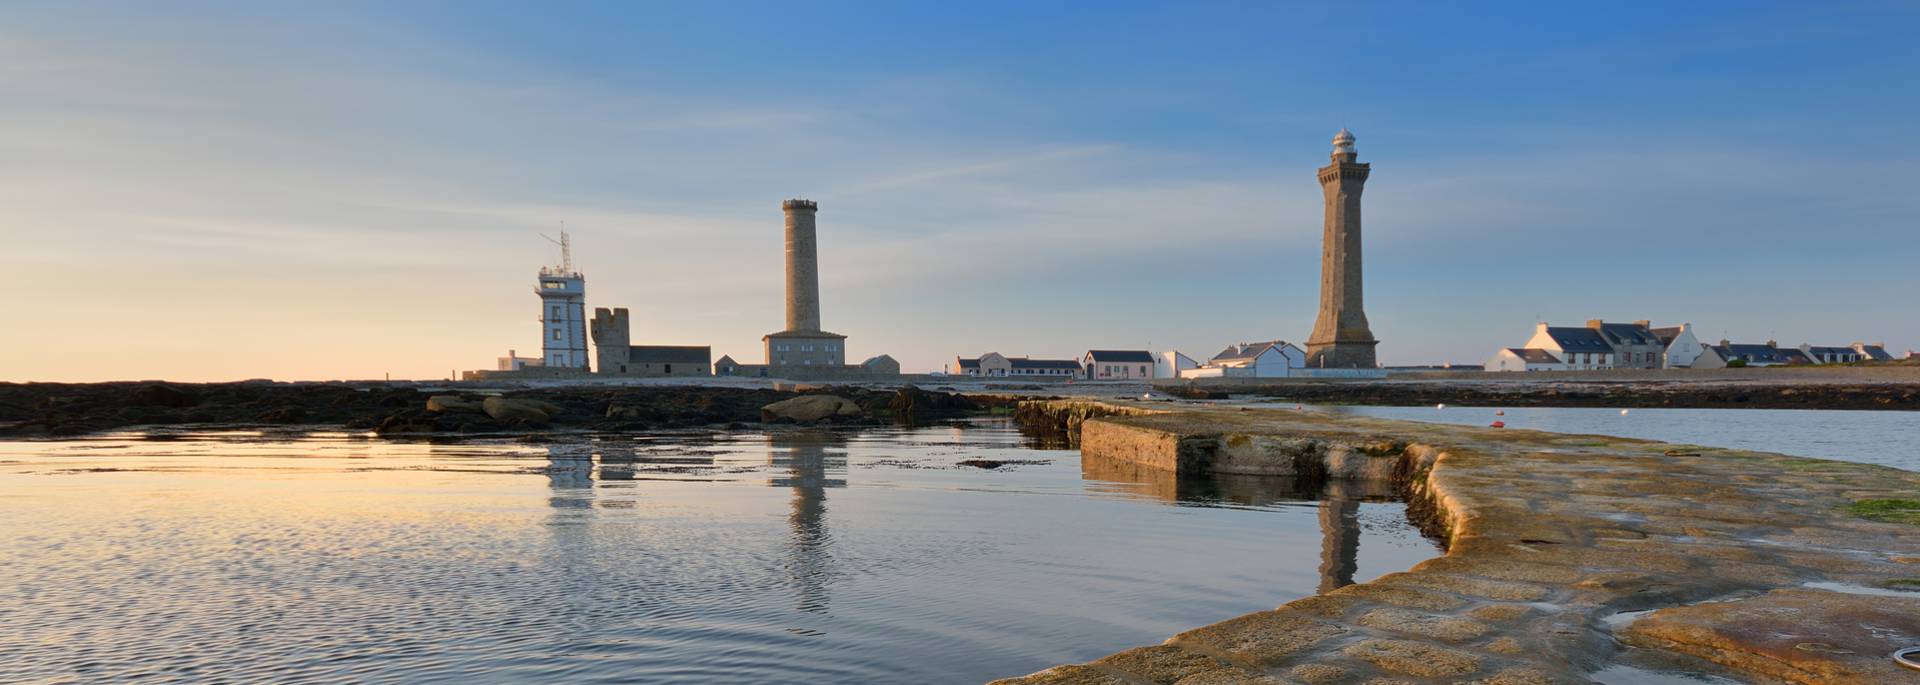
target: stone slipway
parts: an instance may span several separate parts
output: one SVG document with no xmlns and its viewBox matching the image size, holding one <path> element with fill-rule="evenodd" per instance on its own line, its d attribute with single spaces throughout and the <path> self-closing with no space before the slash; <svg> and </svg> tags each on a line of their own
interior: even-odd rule
<svg viewBox="0 0 1920 685">
<path fill-rule="evenodd" d="M 1078 425 L 1083 456 L 1187 473 L 1210 471 L 1393 481 L 1407 496 L 1413 517 L 1448 543 L 1448 553 L 1408 570 L 1175 635 L 1164 643 L 996 683 L 1013 684 L 1455 683 L 1522 685 L 1595 682 L 1597 672 L 1682 670 L 1713 673 L 1738 683 L 1920 683 L 1920 671 L 1903 670 L 1888 657 L 1899 646 L 1920 645 L 1920 591 L 1920 550 L 1920 514 L 1894 512 L 1887 523 L 1854 517 L 1848 508 L 1861 500 L 1920 499 L 1920 474 L 1875 466 L 1614 438 L 1328 416 L 1285 410 L 1063 400 L 1022 405 L 1023 421 Z"/>
</svg>

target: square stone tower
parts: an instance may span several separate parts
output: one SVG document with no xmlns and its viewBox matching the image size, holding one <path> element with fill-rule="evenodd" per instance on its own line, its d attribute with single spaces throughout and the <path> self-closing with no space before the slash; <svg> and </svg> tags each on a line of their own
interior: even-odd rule
<svg viewBox="0 0 1920 685">
<path fill-rule="evenodd" d="M 1362 280 L 1361 196 L 1371 165 L 1358 162 L 1353 133 L 1343 128 L 1336 136 L 1330 164 L 1317 170 L 1324 197 L 1324 235 L 1320 305 L 1317 321 L 1307 344 L 1306 368 L 1376 368 L 1375 341 L 1363 310 Z"/>
</svg>

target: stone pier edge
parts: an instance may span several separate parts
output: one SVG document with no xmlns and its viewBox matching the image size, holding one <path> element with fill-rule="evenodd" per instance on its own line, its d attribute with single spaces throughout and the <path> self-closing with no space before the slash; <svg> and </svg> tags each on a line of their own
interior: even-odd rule
<svg viewBox="0 0 1920 685">
<path fill-rule="evenodd" d="M 1920 595 L 1897 590 L 1920 585 L 1920 526 L 1854 519 L 1845 506 L 1865 499 L 1920 498 L 1920 475 L 1886 467 L 1637 440 L 1317 415 L 1294 411 L 1088 400 L 1036 400 L 1019 407 L 1021 422 L 1068 431 L 1089 459 L 1114 459 L 1181 473 L 1215 472 L 1359 479 L 1392 478 L 1408 499 L 1410 519 L 1447 542 L 1447 553 L 1411 569 L 1175 635 L 1163 643 L 1000 681 L 994 685 L 1293 683 L 1537 685 L 1593 682 L 1588 675 L 1616 664 L 1701 670 L 1752 682 L 1829 683 L 1920 682 L 1885 656 L 1900 639 L 1920 645 Z M 1836 592 L 1807 585 L 1877 592 Z"/>
</svg>

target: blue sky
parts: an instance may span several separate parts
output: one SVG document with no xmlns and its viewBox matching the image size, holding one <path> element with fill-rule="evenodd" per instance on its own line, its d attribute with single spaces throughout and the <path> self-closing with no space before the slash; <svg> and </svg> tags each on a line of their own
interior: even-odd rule
<svg viewBox="0 0 1920 685">
<path fill-rule="evenodd" d="M 20 284 L 1 295 L 16 326 L 0 341 L 0 379 L 436 377 L 539 346 L 531 272 L 552 257 L 539 233 L 570 226 L 593 306 L 631 307 L 639 343 L 706 344 L 745 361 L 782 321 L 779 200 L 799 195 L 819 200 L 825 321 L 857 357 L 887 352 L 915 371 L 981 351 L 1069 357 L 1091 347 L 1144 347 L 1208 354 L 1233 341 L 1306 337 L 1317 300 L 1320 201 L 1313 175 L 1340 126 L 1352 127 L 1374 172 L 1366 194 L 1367 306 L 1386 363 L 1480 362 L 1498 347 L 1522 343 L 1536 320 L 1575 324 L 1589 318 L 1695 323 L 1702 338 L 1920 347 L 1913 266 L 1920 254 L 1918 88 L 1920 6 L 1894 3 L 1357 4 L 707 3 L 406 3 L 49 4 L 0 7 L 0 266 Z"/>
</svg>

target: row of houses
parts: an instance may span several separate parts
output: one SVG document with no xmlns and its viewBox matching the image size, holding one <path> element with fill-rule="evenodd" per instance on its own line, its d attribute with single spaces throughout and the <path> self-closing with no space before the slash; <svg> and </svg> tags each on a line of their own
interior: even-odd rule
<svg viewBox="0 0 1920 685">
<path fill-rule="evenodd" d="M 1230 378 L 1267 378 L 1300 375 L 1305 368 L 1307 355 L 1302 348 L 1283 340 L 1232 344 L 1202 363 L 1179 351 L 1165 351 L 1157 355 L 1145 350 L 1090 350 L 1077 359 L 1039 359 L 1011 356 L 990 352 L 974 358 L 959 357 L 945 370 L 950 375 L 970 377 L 1108 380 L 1138 380 L 1223 377 Z"/>
<path fill-rule="evenodd" d="M 1502 348 L 1483 365 L 1486 371 L 1546 371 L 1685 368 L 1724 368 L 1728 366 L 1766 366 L 1796 364 L 1822 364 L 1893 360 L 1883 346 L 1858 343 L 1846 347 L 1802 345 L 1797 348 L 1779 346 L 1775 341 L 1759 344 L 1735 344 L 1723 339 L 1716 345 L 1701 343 L 1694 334 L 1692 324 L 1655 328 L 1646 319 L 1629 323 L 1609 322 L 1595 319 L 1580 327 L 1558 327 L 1539 322 L 1532 337 L 1522 347 Z"/>
<path fill-rule="evenodd" d="M 1155 360 L 1150 352 L 1143 350 L 1089 350 L 1079 359 L 1035 359 L 1023 356 L 1017 357 L 990 352 L 974 358 L 959 357 L 945 370 L 949 375 L 973 377 L 1076 378 L 1091 380 L 1150 380 L 1155 378 Z"/>
</svg>

